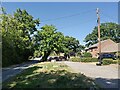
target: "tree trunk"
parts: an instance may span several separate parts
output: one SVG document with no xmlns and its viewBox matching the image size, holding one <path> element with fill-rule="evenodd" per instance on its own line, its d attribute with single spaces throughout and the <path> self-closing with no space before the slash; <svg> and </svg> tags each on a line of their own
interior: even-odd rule
<svg viewBox="0 0 120 90">
<path fill-rule="evenodd" d="M 42 61 L 47 61 L 48 56 L 50 55 L 51 51 L 47 51 L 49 52 L 45 51 L 44 54 L 43 58 L 42 56 Z"/>
</svg>

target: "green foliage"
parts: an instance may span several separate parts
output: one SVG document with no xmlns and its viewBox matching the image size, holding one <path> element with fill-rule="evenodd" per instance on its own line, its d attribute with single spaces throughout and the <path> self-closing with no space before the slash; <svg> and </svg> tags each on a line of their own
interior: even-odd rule
<svg viewBox="0 0 120 90">
<path fill-rule="evenodd" d="M 85 52 L 83 55 L 83 57 L 92 57 L 92 54 L 88 52 Z"/>
<path fill-rule="evenodd" d="M 70 61 L 76 62 L 80 62 L 82 60 L 79 58 L 70 58 Z"/>
<path fill-rule="evenodd" d="M 80 44 L 79 46 L 79 41 L 75 38 L 73 37 L 65 36 L 64 42 L 63 42 L 65 46 L 66 50 L 65 48 L 64 51 L 69 53 L 70 52 L 72 51 L 77 52 L 79 51 L 83 48 Z"/>
<path fill-rule="evenodd" d="M 90 58 L 81 58 L 81 62 L 98 62 L 98 59 L 96 58 L 92 58 L 88 57 Z"/>
<path fill-rule="evenodd" d="M 50 53 L 50 56 L 57 56 L 57 55 L 54 51 Z"/>
<path fill-rule="evenodd" d="M 61 32 L 57 32 L 55 26 L 51 25 L 46 25 L 41 28 L 41 30 L 37 30 L 35 26 L 39 25 L 39 19 L 34 20 L 32 16 L 25 10 L 17 9 L 13 16 L 6 13 L 4 9 L 3 8 L 3 13 L 0 17 L 2 21 L 1 25 L 0 26 L 2 27 L 0 27 L 2 31 L 3 47 L 3 56 L 2 54 L 3 62 L 3 66 L 7 66 L 10 64 L 14 64 L 19 63 L 19 62 L 28 60 L 29 56 L 31 56 L 38 57 L 42 55 L 43 57 L 43 61 L 47 60 L 47 58 L 50 54 L 50 53 L 54 51 L 58 54 L 61 52 L 68 53 L 71 51 L 76 51 L 74 52 L 80 51 L 81 47 L 82 49 L 83 47 L 79 45 L 79 41 L 72 37 L 66 36 L 64 36 Z"/>
<path fill-rule="evenodd" d="M 3 52 L 2 53 L 2 61 L 3 59 L 2 64 L 3 66 L 7 66 L 9 65 L 18 63 L 28 60 L 28 57 L 33 54 L 34 50 L 34 48 L 31 36 L 33 33 L 33 32 L 37 30 L 35 26 L 39 24 L 39 20 L 38 19 L 34 20 L 32 16 L 28 14 L 26 10 L 23 10 L 17 9 L 16 13 L 15 11 L 13 16 L 6 13 L 1 14 L 0 17 L 1 20 L 0 27 L 2 31 L 2 45 L 3 43 L 2 48 Z"/>
<path fill-rule="evenodd" d="M 43 56 L 42 60 L 45 61 L 46 61 L 48 56 L 49 56 L 52 51 L 58 52 L 62 51 L 64 46 L 62 42 L 63 42 L 64 38 L 63 34 L 61 32 L 57 32 L 55 26 L 51 25 L 46 25 L 42 27 L 41 30 L 38 31 L 36 35 L 36 42 L 37 40 L 36 44 L 37 48 L 35 48 L 41 52 L 43 52 Z"/>
<path fill-rule="evenodd" d="M 41 52 L 36 50 L 34 53 L 34 57 L 38 57 L 42 56 L 42 53 Z"/>
<path fill-rule="evenodd" d="M 120 66 L 120 58 L 117 62 Z"/>
<path fill-rule="evenodd" d="M 98 62 L 98 59 L 96 58 L 89 58 L 91 57 L 84 58 L 80 58 L 74 57 L 76 58 L 71 58 L 70 61 L 77 62 Z"/>
<path fill-rule="evenodd" d="M 100 32 L 101 38 L 101 40 L 110 39 L 111 39 L 117 43 L 119 43 L 120 37 L 119 39 L 120 35 L 120 31 L 119 33 L 120 29 L 120 27 L 119 29 L 120 25 L 115 23 L 109 22 L 111 23 L 102 23 L 100 27 L 101 29 L 101 34 Z M 92 33 L 91 33 L 86 36 L 84 42 L 85 40 L 86 44 L 87 47 L 94 44 L 98 42 L 98 29 L 96 25 L 95 27 Z"/>
<path fill-rule="evenodd" d="M 80 56 L 82 55 L 81 52 L 77 52 L 77 56 L 81 57 Z"/>
<path fill-rule="evenodd" d="M 113 63 L 113 60 L 109 59 L 103 59 L 103 65 L 109 65 Z"/>
<path fill-rule="evenodd" d="M 116 56 L 120 61 L 120 52 L 118 52 L 117 51 Z M 119 47 L 119 46 L 118 45 L 118 47 Z"/>
<path fill-rule="evenodd" d="M 112 64 L 119 64 L 119 60 L 113 60 Z"/>
<path fill-rule="evenodd" d="M 120 64 L 120 60 L 116 60 L 108 59 L 103 59 L 103 65 L 107 65 L 114 64 Z"/>
<path fill-rule="evenodd" d="M 36 44 L 35 42 L 36 48 L 36 50 L 40 50 L 38 51 L 43 52 L 43 56 L 42 60 L 45 61 L 47 60 L 47 58 L 51 53 L 51 52 L 55 51 L 56 54 L 60 54 L 58 53 L 63 52 L 67 54 L 72 51 L 77 52 L 78 50 L 79 52 L 82 47 L 83 49 L 83 47 L 79 45 L 79 41 L 72 37 L 66 36 L 64 36 L 61 32 L 57 32 L 55 26 L 51 25 L 46 25 L 42 27 L 41 30 L 39 30 L 35 36 L 36 38 L 35 37 Z"/>
</svg>

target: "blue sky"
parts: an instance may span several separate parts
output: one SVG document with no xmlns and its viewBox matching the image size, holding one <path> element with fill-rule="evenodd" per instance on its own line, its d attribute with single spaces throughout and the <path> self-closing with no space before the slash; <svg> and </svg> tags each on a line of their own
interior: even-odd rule
<svg viewBox="0 0 120 90">
<path fill-rule="evenodd" d="M 37 3 L 31 2 L 11 2 L 6 2 L 2 3 L 2 6 L 6 8 L 7 13 L 12 14 L 18 8 L 22 9 L 26 9 L 28 13 L 32 15 L 35 18 L 33 19 L 39 18 L 41 22 L 40 27 L 39 25 L 38 29 L 42 26 L 46 24 L 50 25 L 51 24 L 55 25 L 58 30 L 66 35 L 72 36 L 76 38 L 80 41 L 80 43 L 84 45 L 85 44 L 83 41 L 86 36 L 87 35 L 92 32 L 92 31 L 97 24 L 96 20 L 97 20 L 96 12 L 96 8 L 100 8 L 100 11 L 101 23 L 106 22 L 118 22 L 118 3 L 116 2 L 96 2 L 74 2 L 76 3 L 70 2 L 55 2 L 57 3 L 49 2 L 44 2 L 46 3 L 40 2 L 35 2 Z M 65 18 L 60 18 L 63 17 Z"/>
</svg>

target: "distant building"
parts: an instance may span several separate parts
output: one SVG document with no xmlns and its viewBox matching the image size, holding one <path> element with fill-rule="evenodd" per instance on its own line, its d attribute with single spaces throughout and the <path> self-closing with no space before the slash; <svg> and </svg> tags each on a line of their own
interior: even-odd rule
<svg viewBox="0 0 120 90">
<path fill-rule="evenodd" d="M 106 39 L 108 40 L 101 41 L 101 53 L 115 53 L 120 52 L 120 43 L 116 43 L 110 39 Z M 92 57 L 96 57 L 96 59 L 99 55 L 97 54 L 99 53 L 98 50 L 98 43 L 91 46 L 88 48 L 87 47 L 85 51 L 88 52 L 90 52 L 92 55 Z"/>
</svg>

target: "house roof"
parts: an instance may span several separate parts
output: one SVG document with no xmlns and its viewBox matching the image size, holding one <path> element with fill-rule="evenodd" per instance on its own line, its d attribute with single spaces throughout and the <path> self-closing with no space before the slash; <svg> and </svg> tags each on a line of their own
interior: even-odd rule
<svg viewBox="0 0 120 90">
<path fill-rule="evenodd" d="M 108 40 L 101 41 L 101 52 L 107 53 L 108 52 L 115 52 L 120 51 L 120 43 L 116 43 L 110 39 L 106 39 Z M 96 44 L 95 44 L 89 47 L 89 49 L 96 47 L 98 47 L 98 43 Z"/>
<path fill-rule="evenodd" d="M 118 50 L 118 44 L 108 44 L 108 45 L 102 48 L 101 47 L 101 52 L 105 52 L 103 53 L 107 52 L 105 53 L 110 52 L 117 52 Z"/>
<path fill-rule="evenodd" d="M 120 43 L 117 43 L 118 49 L 119 52 L 120 50 Z"/>
<path fill-rule="evenodd" d="M 98 43 L 95 44 L 90 46 L 89 48 L 91 48 L 98 47 Z M 101 41 L 101 44 L 109 40 L 110 40 L 112 39 L 109 39 Z"/>
</svg>

